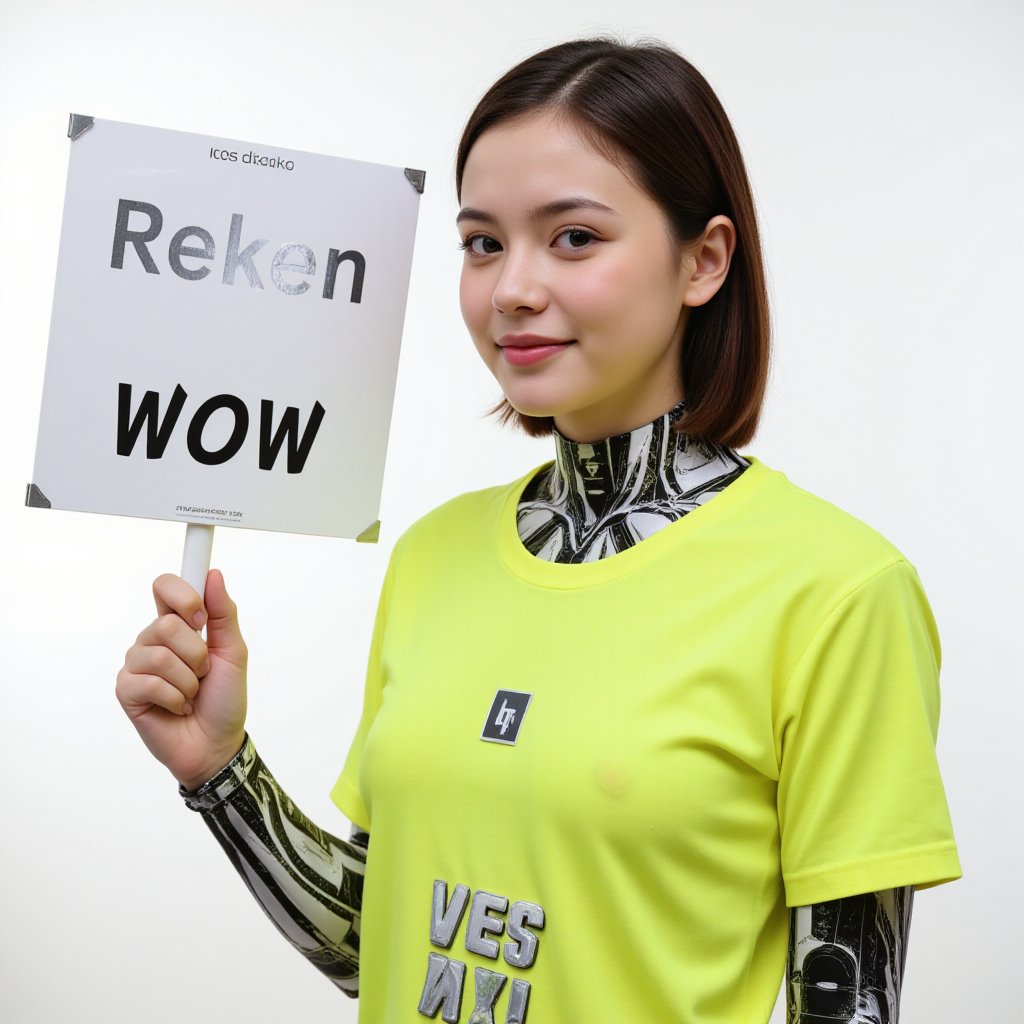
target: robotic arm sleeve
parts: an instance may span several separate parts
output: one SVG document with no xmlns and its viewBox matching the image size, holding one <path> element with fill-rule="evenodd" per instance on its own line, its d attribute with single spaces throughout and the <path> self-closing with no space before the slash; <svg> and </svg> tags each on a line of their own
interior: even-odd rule
<svg viewBox="0 0 1024 1024">
<path fill-rule="evenodd" d="M 905 886 L 792 909 L 787 970 L 787 1024 L 897 1024 L 907 942 L 912 909 L 913 886 Z"/>
<path fill-rule="evenodd" d="M 358 995 L 360 917 L 368 835 L 354 828 L 351 843 L 327 833 L 310 821 L 283 791 L 247 736 L 242 748 L 225 768 L 200 788 L 190 792 L 179 786 L 179 792 L 189 807 L 198 812 L 261 907 L 287 941 L 351 998 Z"/>
</svg>

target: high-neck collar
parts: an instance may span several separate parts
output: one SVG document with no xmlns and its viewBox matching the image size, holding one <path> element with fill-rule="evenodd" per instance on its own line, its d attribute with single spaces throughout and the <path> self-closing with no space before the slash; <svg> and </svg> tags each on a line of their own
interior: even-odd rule
<svg viewBox="0 0 1024 1024">
<path fill-rule="evenodd" d="M 668 411 L 649 423 L 598 441 L 578 442 L 568 439 L 554 429 L 555 449 L 555 466 L 561 485 L 561 499 L 579 508 L 588 507 L 599 520 L 612 504 L 621 499 L 624 488 L 630 490 L 631 503 L 644 503 L 667 497 L 663 492 L 665 476 L 658 472 L 659 467 L 674 462 L 679 445 L 694 444 L 694 439 L 671 431 L 671 425 L 683 415 L 686 403 L 684 398 Z M 638 476 L 635 471 L 639 465 L 645 468 Z M 706 458 L 708 454 L 701 445 L 701 455 Z"/>
<path fill-rule="evenodd" d="M 532 554 L 553 562 L 585 562 L 607 557 L 639 542 L 711 498 L 748 468 L 748 463 L 732 449 L 671 429 L 684 412 L 685 401 L 681 401 L 666 413 L 646 425 L 591 443 L 575 442 L 554 431 L 556 458 L 546 470 L 533 476 L 520 496 L 516 519 L 521 541 Z"/>
</svg>

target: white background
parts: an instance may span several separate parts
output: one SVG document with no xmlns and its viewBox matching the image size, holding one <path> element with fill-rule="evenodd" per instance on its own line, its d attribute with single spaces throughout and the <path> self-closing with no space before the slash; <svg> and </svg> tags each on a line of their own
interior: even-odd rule
<svg viewBox="0 0 1024 1024">
<path fill-rule="evenodd" d="M 499 428 L 482 414 L 499 394 L 459 320 L 452 166 L 458 134 L 478 95 L 511 64 L 547 44 L 599 31 L 662 37 L 697 64 L 721 97 L 740 137 L 762 220 L 776 334 L 775 362 L 762 427 L 747 451 L 880 530 L 919 568 L 944 640 L 939 754 L 965 878 L 916 896 L 902 1019 L 911 1022 L 1009 1021 L 1016 998 L 1019 920 L 1022 564 L 1018 465 L 1024 156 L 1020 103 L 1024 9 L 1012 2 L 651 2 L 382 3 L 316 2 L 5 2 L 0 15 L 0 435 L 2 844 L 0 848 L 0 1017 L 12 1024 L 355 1020 L 355 1007 L 282 942 L 198 818 L 181 806 L 172 777 L 149 758 L 112 694 L 123 653 L 152 614 L 149 581 L 179 566 L 182 526 L 24 508 L 39 407 L 67 154 L 68 111 L 427 169 L 382 503 L 381 544 L 219 529 L 213 554 L 240 606 L 251 655 L 249 728 L 267 762 L 294 800 L 320 825 L 346 835 L 348 826 L 327 798 L 355 726 L 374 604 L 390 547 L 408 523 L 457 492 L 509 480 L 551 457 L 551 443 Z"/>
</svg>

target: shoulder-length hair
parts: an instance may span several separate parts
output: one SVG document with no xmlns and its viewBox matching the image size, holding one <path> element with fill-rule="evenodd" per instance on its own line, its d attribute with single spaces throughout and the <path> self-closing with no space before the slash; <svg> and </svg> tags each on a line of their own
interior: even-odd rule
<svg viewBox="0 0 1024 1024">
<path fill-rule="evenodd" d="M 460 197 L 466 160 L 479 135 L 497 124 L 544 111 L 563 115 L 590 145 L 624 169 L 663 209 L 679 247 L 697 241 L 714 215 L 726 214 L 736 227 L 736 245 L 726 279 L 710 301 L 690 309 L 682 346 L 681 369 L 686 409 L 672 429 L 734 449 L 747 444 L 756 431 L 766 389 L 770 351 L 770 316 L 759 232 L 751 190 L 738 142 L 724 109 L 703 75 L 677 52 L 657 41 L 626 44 L 607 37 L 567 41 L 537 53 L 510 69 L 483 95 L 467 122 L 456 154 L 456 193 Z M 503 397 L 487 414 L 498 414 L 502 425 L 511 420 L 533 437 L 552 433 L 554 418 L 522 415 Z"/>
</svg>

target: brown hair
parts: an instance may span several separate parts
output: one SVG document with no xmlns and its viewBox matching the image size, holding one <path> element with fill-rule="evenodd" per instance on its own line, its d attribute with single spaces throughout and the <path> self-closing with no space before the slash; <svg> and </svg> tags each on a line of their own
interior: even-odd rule
<svg viewBox="0 0 1024 1024">
<path fill-rule="evenodd" d="M 726 214 L 736 228 L 736 245 L 726 279 L 711 300 L 689 310 L 680 368 L 685 388 L 685 413 L 673 425 L 674 430 L 736 449 L 748 443 L 756 431 L 766 389 L 770 351 L 770 315 L 755 208 L 739 145 L 724 109 L 703 75 L 681 55 L 657 40 L 625 44 L 609 37 L 568 41 L 537 53 L 510 69 L 485 93 L 469 118 L 460 141 L 456 163 L 456 193 L 460 196 L 466 157 L 481 134 L 492 126 L 546 110 L 563 115 L 594 148 L 623 167 L 662 208 L 680 247 L 698 240 L 712 216 Z M 502 425 L 511 420 L 533 437 L 552 433 L 554 418 L 522 415 L 503 397 L 488 413 L 499 413 Z"/>
</svg>

